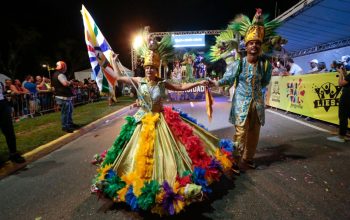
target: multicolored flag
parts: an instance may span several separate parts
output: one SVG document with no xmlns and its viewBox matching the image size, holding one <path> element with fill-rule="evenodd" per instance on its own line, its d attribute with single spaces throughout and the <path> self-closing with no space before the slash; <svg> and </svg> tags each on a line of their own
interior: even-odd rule
<svg viewBox="0 0 350 220">
<path fill-rule="evenodd" d="M 93 19 L 90 14 L 82 4 L 82 9 L 81 11 L 83 19 L 84 27 L 85 39 L 87 47 L 89 57 L 93 72 L 91 78 L 95 80 L 99 88 L 100 92 L 109 92 L 115 98 L 114 89 L 117 84 L 116 74 L 110 64 L 111 60 L 111 56 L 112 50 L 110 46 L 101 32 Z"/>
</svg>

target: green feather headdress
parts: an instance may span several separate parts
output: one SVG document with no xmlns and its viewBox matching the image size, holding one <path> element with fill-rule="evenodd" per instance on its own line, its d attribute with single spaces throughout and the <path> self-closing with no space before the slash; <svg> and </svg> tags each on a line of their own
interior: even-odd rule
<svg viewBox="0 0 350 220">
<path fill-rule="evenodd" d="M 262 9 L 257 9 L 256 13 L 252 21 L 245 15 L 239 15 L 228 25 L 228 29 L 239 32 L 241 36 L 245 37 L 246 42 L 253 37 L 261 40 L 263 52 L 266 53 L 272 52 L 272 50 L 281 50 L 281 44 L 287 43 L 287 40 L 282 38 L 282 37 L 277 35 L 275 31 L 281 24 L 281 22 L 277 20 L 268 21 L 268 15 L 262 15 Z M 247 38 L 248 34 L 250 37 Z"/>
<path fill-rule="evenodd" d="M 173 59 L 174 53 L 174 49 L 171 37 L 171 35 L 164 35 L 159 42 L 157 39 L 152 36 L 149 32 L 149 27 L 145 27 L 141 34 L 142 38 L 140 47 L 135 48 L 136 55 L 144 59 L 145 61 L 150 55 L 152 50 L 153 54 L 155 54 L 159 55 L 159 59 L 161 60 L 162 64 L 163 65 L 167 65 L 168 62 Z"/>
<path fill-rule="evenodd" d="M 210 47 L 209 58 L 210 62 L 215 62 L 221 59 L 226 59 L 233 56 L 233 54 L 234 50 L 238 51 L 238 42 L 235 38 L 235 32 L 232 30 L 228 29 L 220 33 L 220 35 L 216 36 L 216 43 L 215 45 Z"/>
</svg>

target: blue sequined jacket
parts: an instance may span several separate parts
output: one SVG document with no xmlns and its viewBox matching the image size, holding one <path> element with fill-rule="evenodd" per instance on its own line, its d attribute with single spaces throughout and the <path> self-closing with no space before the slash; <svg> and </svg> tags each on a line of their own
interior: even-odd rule
<svg viewBox="0 0 350 220">
<path fill-rule="evenodd" d="M 264 125 L 265 119 L 265 110 L 264 97 L 261 89 L 268 85 L 271 78 L 271 72 L 272 70 L 270 62 L 265 58 L 259 57 L 258 62 L 254 65 L 248 63 L 245 56 L 242 61 L 238 60 L 227 66 L 226 71 L 222 79 L 218 81 L 219 86 L 229 85 L 229 86 L 233 85 L 236 80 L 236 88 L 233 96 L 231 109 L 229 121 L 233 124 L 238 125 L 243 125 L 248 114 L 250 103 L 253 102 L 255 103 L 258 115 L 261 125 Z"/>
</svg>

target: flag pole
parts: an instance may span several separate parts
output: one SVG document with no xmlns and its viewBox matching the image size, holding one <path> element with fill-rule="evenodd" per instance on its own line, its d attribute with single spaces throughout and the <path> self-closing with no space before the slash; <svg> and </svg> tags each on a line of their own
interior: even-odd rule
<svg viewBox="0 0 350 220">
<path fill-rule="evenodd" d="M 117 58 L 118 65 L 119 63 L 122 69 L 122 73 L 123 73 L 127 76 L 130 81 L 132 85 L 135 89 L 138 95 L 138 97 L 142 99 L 142 100 L 145 104 L 149 112 L 151 112 L 151 108 L 150 107 L 145 100 L 142 94 L 138 88 L 137 86 L 136 88 L 136 86 L 131 78 L 131 76 L 129 76 L 125 70 L 124 66 L 121 63 L 118 57 Z"/>
</svg>

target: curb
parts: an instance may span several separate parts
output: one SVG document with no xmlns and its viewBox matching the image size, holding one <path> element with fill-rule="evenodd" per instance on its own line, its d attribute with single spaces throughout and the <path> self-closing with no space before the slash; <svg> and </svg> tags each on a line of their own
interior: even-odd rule
<svg viewBox="0 0 350 220">
<path fill-rule="evenodd" d="M 131 104 L 120 109 L 92 122 L 89 124 L 77 130 L 72 133 L 68 133 L 50 142 L 40 146 L 22 155 L 26 160 L 26 162 L 21 164 L 14 163 L 10 161 L 5 162 L 0 169 L 0 180 L 17 171 L 25 167 L 30 163 L 58 149 L 68 143 L 96 128 L 102 124 L 107 120 L 111 120 L 119 116 L 118 115 L 128 111 L 135 105 Z"/>
</svg>

